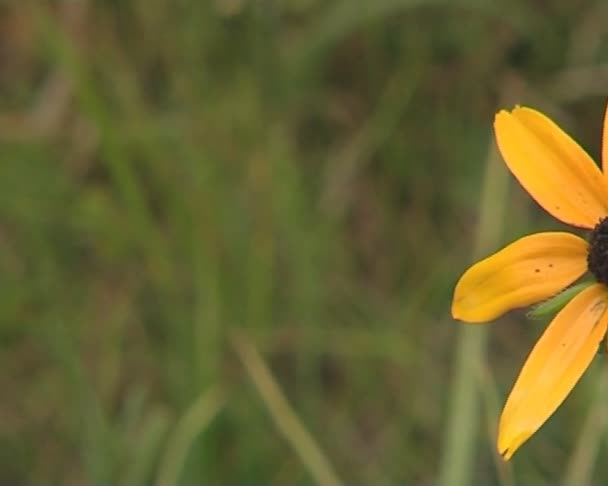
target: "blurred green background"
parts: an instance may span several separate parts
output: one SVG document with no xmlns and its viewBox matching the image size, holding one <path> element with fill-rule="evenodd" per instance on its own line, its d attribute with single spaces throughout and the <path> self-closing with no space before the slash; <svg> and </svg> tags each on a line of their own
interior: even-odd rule
<svg viewBox="0 0 608 486">
<path fill-rule="evenodd" d="M 605 1 L 359 0 L 41 0 L 0 4 L 0 483 L 15 485 L 312 485 L 605 484 L 608 468 L 603 430 L 608 414 L 606 379 L 598 362 L 548 424 L 506 465 L 495 453 L 496 418 L 521 365 L 545 324 L 515 312 L 490 326 L 461 326 L 448 315 L 454 282 L 473 260 L 528 232 L 561 227 L 541 212 L 507 172 L 493 150 L 492 121 L 495 110 L 525 103 L 550 114 L 597 158 L 608 82 L 608 5 Z"/>
</svg>

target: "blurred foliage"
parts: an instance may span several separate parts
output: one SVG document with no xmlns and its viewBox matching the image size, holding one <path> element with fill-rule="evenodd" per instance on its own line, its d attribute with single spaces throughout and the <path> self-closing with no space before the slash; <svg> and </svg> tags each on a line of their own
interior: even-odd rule
<svg viewBox="0 0 608 486">
<path fill-rule="evenodd" d="M 314 484 L 295 437 L 285 438 L 254 366 L 234 343 L 235 336 L 259 352 L 296 415 L 344 484 L 434 484 L 439 469 L 457 325 L 448 316 L 453 284 L 470 260 L 478 213 L 479 190 L 495 112 L 506 80 L 524 87 L 522 100 L 554 116 L 596 157 L 608 79 L 608 9 L 603 1 L 514 2 L 382 0 L 367 3 L 350 0 L 44 0 L 0 3 L 0 388 L 0 484 Z M 569 401 L 516 458 L 506 477 L 497 467 L 491 419 L 484 422 L 477 442 L 475 484 L 509 484 L 509 476 L 525 484 L 555 484 L 568 466 L 596 383 L 587 376 Z M 516 313 L 493 325 L 487 370 L 497 385 L 491 398 L 500 406 L 529 348 L 544 327 Z M 529 231 L 554 227 L 519 187 L 512 187 L 506 221 L 496 221 L 505 243 Z M 607 477 L 608 465 L 599 462 L 594 477 Z"/>
</svg>

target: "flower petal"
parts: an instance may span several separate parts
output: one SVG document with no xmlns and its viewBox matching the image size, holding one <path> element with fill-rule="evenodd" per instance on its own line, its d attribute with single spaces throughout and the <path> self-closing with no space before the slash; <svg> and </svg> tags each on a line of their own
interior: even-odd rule
<svg viewBox="0 0 608 486">
<path fill-rule="evenodd" d="M 608 177 L 608 103 L 607 105 L 604 118 L 603 126 L 602 141 L 602 168 L 605 178 Z"/>
<path fill-rule="evenodd" d="M 491 256 L 471 266 L 462 276 L 456 286 L 452 306 L 452 314 L 454 318 L 470 322 L 484 322 L 495 318 L 512 309 L 536 303 L 552 296 L 579 278 L 586 270 L 587 242 L 573 234 L 562 232 L 545 232 L 523 237 Z"/>
<path fill-rule="evenodd" d="M 603 284 L 594 284 L 572 299 L 550 324 L 531 352 L 509 396 L 500 420 L 498 439 L 498 451 L 508 460 L 522 443 L 526 441 L 550 416 L 563 401 L 592 361 L 605 334 L 608 323 L 608 291 Z"/>
<path fill-rule="evenodd" d="M 499 149 L 509 169 L 527 191 L 544 209 L 562 222 L 584 228 L 593 228 L 601 217 L 608 215 L 608 184 L 598 167 L 586 152 L 570 137 L 548 118 L 537 111 L 527 108 L 517 107 L 512 112 L 502 111 L 496 115 L 494 126 Z"/>
</svg>

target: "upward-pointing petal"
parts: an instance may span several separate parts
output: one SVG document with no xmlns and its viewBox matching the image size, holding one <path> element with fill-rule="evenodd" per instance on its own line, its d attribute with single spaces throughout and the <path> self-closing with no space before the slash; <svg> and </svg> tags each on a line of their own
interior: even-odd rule
<svg viewBox="0 0 608 486">
<path fill-rule="evenodd" d="M 604 178 L 599 168 L 590 157 L 577 143 L 546 116 L 529 108 L 517 107 L 512 112 L 500 111 L 496 116 L 494 126 L 498 147 L 509 169 L 527 191 L 546 211 L 565 223 L 584 228 L 593 228 L 601 217 L 608 215 L 608 183 Z"/>
<path fill-rule="evenodd" d="M 603 125 L 602 142 L 602 168 L 605 178 L 608 178 L 608 105 L 607 103 L 604 119 Z"/>
<path fill-rule="evenodd" d="M 509 396 L 500 420 L 498 439 L 498 451 L 508 460 L 519 447 L 548 419 L 567 396 L 592 361 L 605 334 L 608 324 L 608 292 L 604 284 L 594 284 L 583 291 L 569 302 L 550 324 L 530 354 Z"/>
</svg>

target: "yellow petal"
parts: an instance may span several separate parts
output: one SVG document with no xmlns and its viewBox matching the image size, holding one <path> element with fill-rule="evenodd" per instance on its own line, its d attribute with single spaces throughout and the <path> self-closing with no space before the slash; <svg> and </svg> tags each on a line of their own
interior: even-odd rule
<svg viewBox="0 0 608 486">
<path fill-rule="evenodd" d="M 526 441 L 549 417 L 563 401 L 592 361 L 605 334 L 608 323 L 608 292 L 604 284 L 595 284 L 583 291 L 569 302 L 550 324 L 530 354 L 509 396 L 500 420 L 498 442 L 498 451 L 508 460 L 522 443 Z"/>
<path fill-rule="evenodd" d="M 531 196 L 548 212 L 558 219 L 568 224 L 585 228 L 593 228 L 602 217 L 608 215 L 608 183 L 604 178 L 600 170 L 590 157 L 577 143 L 548 118 L 535 110 L 517 107 L 512 112 L 502 111 L 496 115 L 494 126 L 499 149 L 509 169 Z"/>
<path fill-rule="evenodd" d="M 602 168 L 605 178 L 608 177 L 608 103 L 607 105 L 604 118 L 602 140 Z"/>
<path fill-rule="evenodd" d="M 475 264 L 466 271 L 456 285 L 452 306 L 452 314 L 454 318 L 469 322 L 482 322 L 491 320 L 514 308 L 523 307 L 549 298 L 579 278 L 586 270 L 587 243 L 582 239 L 569 233 L 561 232 L 545 232 L 523 237 L 491 256 Z"/>
</svg>

